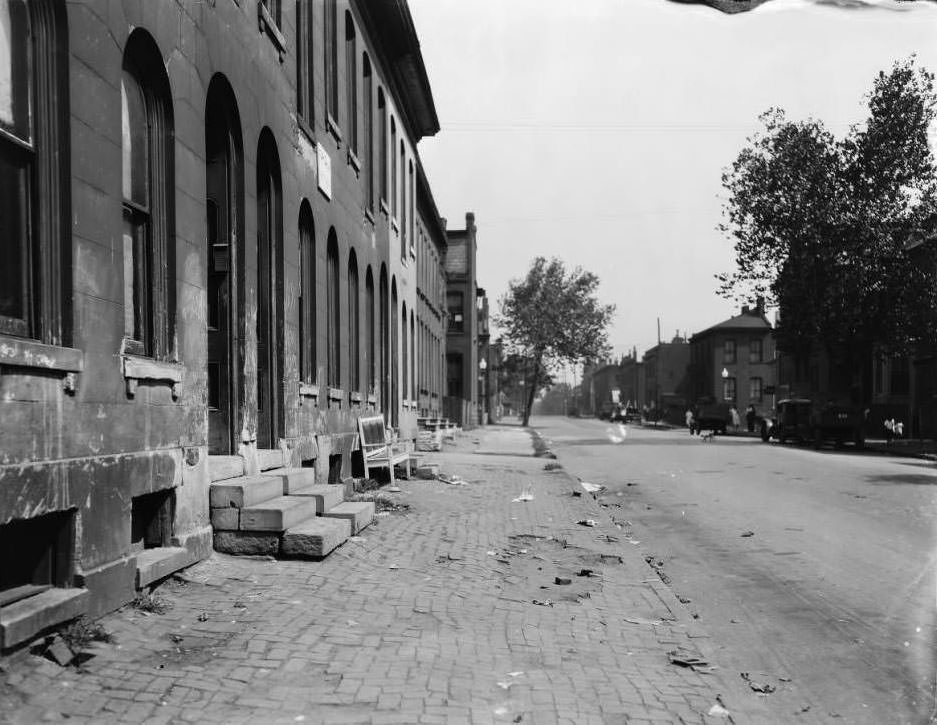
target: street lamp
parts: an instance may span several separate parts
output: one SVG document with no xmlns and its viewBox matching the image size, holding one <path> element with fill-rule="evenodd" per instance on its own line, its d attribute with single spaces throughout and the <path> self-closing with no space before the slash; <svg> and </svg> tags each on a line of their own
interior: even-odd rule
<svg viewBox="0 0 937 725">
<path fill-rule="evenodd" d="M 487 394 L 487 384 L 486 371 L 488 366 L 486 360 L 483 356 L 479 362 L 479 386 L 480 398 L 478 414 L 479 424 L 484 425 L 487 416 L 486 413 L 488 405 Z"/>
</svg>

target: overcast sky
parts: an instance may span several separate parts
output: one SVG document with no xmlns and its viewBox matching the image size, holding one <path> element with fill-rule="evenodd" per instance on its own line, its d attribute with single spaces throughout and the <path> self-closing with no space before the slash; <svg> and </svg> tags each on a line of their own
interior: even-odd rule
<svg viewBox="0 0 937 725">
<path fill-rule="evenodd" d="M 409 0 L 442 127 L 438 136 L 421 141 L 420 152 L 440 211 L 452 228 L 463 228 L 465 211 L 475 211 L 478 232 L 478 279 L 495 309 L 510 280 L 524 275 L 535 255 L 558 256 L 601 276 L 600 298 L 618 307 L 609 338 L 618 353 L 637 347 L 639 355 L 656 343 L 658 316 L 663 340 L 699 331 L 739 311 L 715 293 L 714 274 L 732 269 L 732 243 L 716 230 L 722 209 L 720 176 L 758 126 L 757 116 L 772 105 L 786 109 L 790 118 L 816 117 L 839 136 L 865 117 L 864 98 L 876 73 L 914 52 L 923 66 L 937 73 L 937 4 L 870 1 L 863 9 L 847 10 L 812 0 L 773 0 L 751 12 L 729 16 L 706 7 L 651 0 Z"/>
</svg>

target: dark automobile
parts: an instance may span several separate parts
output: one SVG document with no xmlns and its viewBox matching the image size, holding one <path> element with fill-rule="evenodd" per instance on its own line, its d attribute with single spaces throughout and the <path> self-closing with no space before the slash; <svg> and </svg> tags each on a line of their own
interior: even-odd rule
<svg viewBox="0 0 937 725">
<path fill-rule="evenodd" d="M 705 430 L 724 435 L 731 420 L 730 407 L 728 403 L 719 403 L 713 397 L 699 399 L 694 412 L 694 417 L 690 432 L 698 433 Z"/>
<path fill-rule="evenodd" d="M 791 440 L 811 444 L 818 448 L 828 441 L 839 447 L 850 441 L 859 449 L 864 447 L 865 440 L 862 414 L 852 406 L 842 405 L 832 401 L 820 405 L 809 399 L 799 398 L 780 400 L 777 405 L 777 416 L 764 419 L 761 425 L 761 439 L 767 443 L 772 437 L 782 443 Z"/>
</svg>

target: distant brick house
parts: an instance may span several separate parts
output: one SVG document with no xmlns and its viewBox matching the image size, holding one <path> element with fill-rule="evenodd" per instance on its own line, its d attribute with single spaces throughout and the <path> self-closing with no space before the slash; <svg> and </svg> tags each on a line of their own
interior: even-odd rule
<svg viewBox="0 0 937 725">
<path fill-rule="evenodd" d="M 734 406 L 743 418 L 749 404 L 754 405 L 757 413 L 761 414 L 771 408 L 774 402 L 771 391 L 775 389 L 777 371 L 775 360 L 772 327 L 764 315 L 763 306 L 759 304 L 753 308 L 742 307 L 741 313 L 693 335 L 690 340 L 690 395 L 692 402 L 704 397 L 711 397 Z"/>
</svg>

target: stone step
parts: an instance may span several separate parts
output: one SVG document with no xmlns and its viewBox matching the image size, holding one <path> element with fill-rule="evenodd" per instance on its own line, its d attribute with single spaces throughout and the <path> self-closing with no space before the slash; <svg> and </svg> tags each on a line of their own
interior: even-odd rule
<svg viewBox="0 0 937 725">
<path fill-rule="evenodd" d="M 210 507 L 214 509 L 221 508 L 243 508 L 276 498 L 283 495 L 282 482 L 278 478 L 260 475 L 255 476 L 245 476 L 220 482 L 212 483 L 210 487 Z"/>
<path fill-rule="evenodd" d="M 257 449 L 256 454 L 256 458 L 259 471 L 267 471 L 284 467 L 284 457 L 283 452 L 279 449 Z"/>
<path fill-rule="evenodd" d="M 87 613 L 91 595 L 87 589 L 79 588 L 52 588 L 3 607 L 0 611 L 0 650 L 7 649 L 30 639 L 48 629 Z"/>
<path fill-rule="evenodd" d="M 281 554 L 286 557 L 311 558 L 318 559 L 325 556 L 347 540 L 352 533 L 352 522 L 345 518 L 336 518 L 318 517 L 290 528 L 284 534 L 281 541 Z"/>
<path fill-rule="evenodd" d="M 283 496 L 248 507 L 242 508 L 240 512 L 239 531 L 282 532 L 300 523 L 305 520 L 316 516 L 316 502 L 313 498 L 294 496 Z"/>
<path fill-rule="evenodd" d="M 262 475 L 279 477 L 283 483 L 282 495 L 290 495 L 316 484 L 316 477 L 314 468 L 286 468 L 282 467 L 265 471 Z"/>
<path fill-rule="evenodd" d="M 240 508 L 226 507 L 228 508 L 214 508 L 210 509 L 210 521 L 212 528 L 216 531 L 235 531 L 239 529 L 240 513 Z"/>
<path fill-rule="evenodd" d="M 440 464 L 436 463 L 429 463 L 420 465 L 416 469 L 416 477 L 421 479 L 430 480 L 434 479 L 438 476 L 440 469 Z"/>
<path fill-rule="evenodd" d="M 216 531 L 213 536 L 213 544 L 215 551 L 235 555 L 276 556 L 279 552 L 281 534 L 277 532 L 229 531 Z"/>
<path fill-rule="evenodd" d="M 296 491 L 291 495 L 296 497 L 309 498 L 315 500 L 316 504 L 316 511 L 317 515 L 321 515 L 325 512 L 341 504 L 344 500 L 345 489 L 343 485 L 325 484 L 316 484 Z"/>
<path fill-rule="evenodd" d="M 244 476 L 244 460 L 241 456 L 233 455 L 208 455 L 208 461 L 209 473 L 211 482 Z"/>
<path fill-rule="evenodd" d="M 196 562 L 198 558 L 185 547 L 159 547 L 151 549 L 147 549 L 137 554 L 136 561 L 137 566 L 136 587 L 141 589 L 156 581 L 160 580 Z"/>
<path fill-rule="evenodd" d="M 375 504 L 371 501 L 359 501 L 357 502 L 344 502 L 335 506 L 321 514 L 322 517 L 332 518 L 347 519 L 351 524 L 351 531 L 354 536 L 373 522 L 375 510 Z"/>
</svg>

